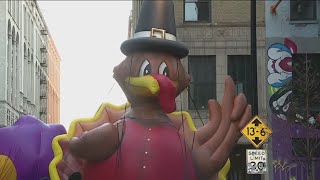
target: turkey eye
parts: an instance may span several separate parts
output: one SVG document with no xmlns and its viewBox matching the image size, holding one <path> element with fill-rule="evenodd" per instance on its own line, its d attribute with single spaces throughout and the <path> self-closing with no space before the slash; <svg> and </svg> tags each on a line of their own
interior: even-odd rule
<svg viewBox="0 0 320 180">
<path fill-rule="evenodd" d="M 140 77 L 143 76 L 151 74 L 151 66 L 148 60 L 144 60 L 144 61 L 141 66 L 140 68 L 139 75 Z"/>
<path fill-rule="evenodd" d="M 169 71 L 166 63 L 164 62 L 160 65 L 159 70 L 159 74 L 161 74 L 165 76 L 169 77 Z"/>
</svg>

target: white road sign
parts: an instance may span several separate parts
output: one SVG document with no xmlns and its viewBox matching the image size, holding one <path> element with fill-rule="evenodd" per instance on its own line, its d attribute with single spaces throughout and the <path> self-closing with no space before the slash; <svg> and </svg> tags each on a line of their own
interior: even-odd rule
<svg viewBox="0 0 320 180">
<path fill-rule="evenodd" d="M 261 149 L 248 149 L 246 150 L 247 168 L 247 174 L 263 174 L 267 173 L 267 150 Z"/>
</svg>

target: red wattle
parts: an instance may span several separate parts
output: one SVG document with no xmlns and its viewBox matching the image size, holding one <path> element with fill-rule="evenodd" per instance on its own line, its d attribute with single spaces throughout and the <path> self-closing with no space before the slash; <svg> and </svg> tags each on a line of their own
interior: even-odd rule
<svg viewBox="0 0 320 180">
<path fill-rule="evenodd" d="M 172 81 L 167 77 L 163 75 L 157 74 L 159 75 L 153 75 L 154 78 L 158 81 L 160 89 L 159 96 L 160 105 L 162 109 L 165 113 L 170 113 L 175 111 L 176 109 L 176 104 L 175 100 L 176 96 L 176 89 Z"/>
</svg>

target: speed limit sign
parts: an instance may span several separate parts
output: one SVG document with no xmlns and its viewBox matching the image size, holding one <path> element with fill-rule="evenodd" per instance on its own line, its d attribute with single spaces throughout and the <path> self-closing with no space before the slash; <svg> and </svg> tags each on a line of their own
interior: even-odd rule
<svg viewBox="0 0 320 180">
<path fill-rule="evenodd" d="M 247 166 L 247 174 L 263 174 L 267 173 L 267 150 L 261 149 L 248 149 L 246 150 Z"/>
</svg>

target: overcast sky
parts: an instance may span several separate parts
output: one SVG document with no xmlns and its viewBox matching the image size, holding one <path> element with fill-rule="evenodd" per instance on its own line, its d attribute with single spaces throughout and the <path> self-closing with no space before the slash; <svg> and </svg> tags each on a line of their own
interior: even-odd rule
<svg viewBox="0 0 320 180">
<path fill-rule="evenodd" d="M 78 118 L 87 117 L 92 117 L 96 111 L 103 102 L 110 102 L 116 104 L 121 104 L 125 102 L 126 98 L 113 78 L 113 67 L 120 63 L 125 57 L 120 50 L 120 45 L 127 37 L 128 23 L 131 7 L 131 1 L 37 1 L 40 7 L 56 46 L 61 57 L 61 95 L 61 124 L 68 128 L 71 121 Z"/>
</svg>

